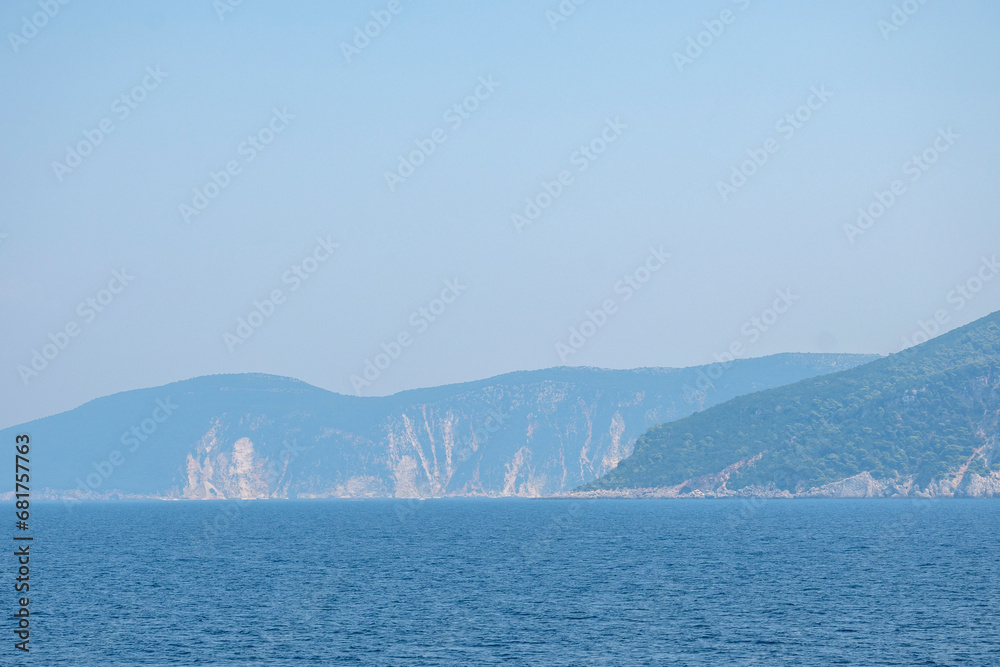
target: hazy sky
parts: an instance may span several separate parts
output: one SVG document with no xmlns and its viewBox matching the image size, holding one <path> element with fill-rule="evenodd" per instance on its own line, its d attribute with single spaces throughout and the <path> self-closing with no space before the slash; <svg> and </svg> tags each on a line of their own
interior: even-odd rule
<svg viewBox="0 0 1000 667">
<path fill-rule="evenodd" d="M 705 364 L 737 342 L 746 357 L 782 352 L 896 352 L 937 313 L 947 330 L 1000 308 L 1000 281 L 982 260 L 998 254 L 1000 5 L 986 0 L 957 3 L 877 2 L 562 2 L 553 1 L 420 2 L 110 1 L 9 0 L 0 7 L 3 147 L 0 174 L 0 428 L 61 411 L 101 395 L 213 373 L 256 371 L 291 376 L 334 391 L 369 395 L 566 364 L 620 368 Z"/>
</svg>

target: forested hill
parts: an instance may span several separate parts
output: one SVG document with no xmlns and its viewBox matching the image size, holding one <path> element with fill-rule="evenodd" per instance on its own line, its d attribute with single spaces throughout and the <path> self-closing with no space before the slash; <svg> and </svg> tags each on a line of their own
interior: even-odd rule
<svg viewBox="0 0 1000 667">
<path fill-rule="evenodd" d="M 675 422 L 653 427 L 638 439 L 632 455 L 603 477 L 580 489 L 596 493 L 642 489 L 653 495 L 680 496 L 692 495 L 961 496 L 1000 496 L 1000 446 L 997 439 L 1000 408 L 1000 313 L 996 313 L 908 350 L 853 369 L 739 397 Z"/>
</svg>

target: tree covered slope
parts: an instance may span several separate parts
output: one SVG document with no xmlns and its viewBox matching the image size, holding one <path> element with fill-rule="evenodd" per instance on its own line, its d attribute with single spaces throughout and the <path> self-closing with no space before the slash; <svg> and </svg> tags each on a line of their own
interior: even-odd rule
<svg viewBox="0 0 1000 667">
<path fill-rule="evenodd" d="M 908 350 L 853 369 L 739 397 L 672 423 L 655 426 L 638 439 L 633 454 L 609 473 L 580 490 L 660 489 L 660 495 L 941 495 L 1000 496 L 1000 446 L 997 441 L 1000 406 L 1000 312 Z"/>
</svg>

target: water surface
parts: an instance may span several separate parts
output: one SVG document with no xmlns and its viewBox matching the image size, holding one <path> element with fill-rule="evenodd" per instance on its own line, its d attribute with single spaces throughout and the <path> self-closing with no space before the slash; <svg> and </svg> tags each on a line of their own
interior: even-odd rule
<svg viewBox="0 0 1000 667">
<path fill-rule="evenodd" d="M 501 664 L 576 665 L 660 664 L 919 665 L 1000 664 L 1000 582 L 1000 503 L 988 501 L 696 501 L 442 500 L 438 501 L 184 502 L 45 504 L 35 504 L 32 585 L 33 631 L 30 665 L 314 665 L 347 664 L 434 665 Z M 6 555 L 3 575 L 9 579 L 14 565 Z"/>
</svg>

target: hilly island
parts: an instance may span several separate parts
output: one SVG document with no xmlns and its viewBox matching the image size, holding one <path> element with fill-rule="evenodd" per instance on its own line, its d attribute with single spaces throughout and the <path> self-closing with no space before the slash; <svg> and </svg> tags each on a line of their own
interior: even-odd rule
<svg viewBox="0 0 1000 667">
<path fill-rule="evenodd" d="M 40 498 L 162 498 L 166 499 L 505 496 L 541 497 L 567 493 L 611 470 L 630 454 L 636 438 L 652 426 L 685 417 L 703 408 L 742 395 L 846 369 L 873 360 L 873 355 L 784 355 L 736 361 L 727 367 L 619 370 L 564 368 L 512 373 L 476 382 L 407 391 L 384 397 L 344 396 L 289 378 L 257 374 L 204 376 L 159 387 L 124 392 L 94 400 L 73 410 L 4 430 L 0 438 L 28 432 L 38 454 L 33 460 L 33 493 Z M 12 462 L 1 460 L 0 473 Z"/>
<path fill-rule="evenodd" d="M 684 369 L 656 368 L 621 370 L 569 367 L 511 373 L 480 381 L 407 391 L 384 397 L 344 396 L 289 378 L 258 374 L 208 376 L 97 399 L 73 410 L 1 431 L 0 438 L 29 432 L 39 451 L 33 476 L 41 497 L 85 499 L 151 498 L 178 499 L 525 497 L 987 497 L 1000 496 L 1000 313 L 994 314 L 894 355 L 785 354 Z"/>
<path fill-rule="evenodd" d="M 714 497 L 739 496 L 792 497 L 993 497 L 1000 495 L 1000 445 L 997 438 L 1000 413 L 1000 313 L 996 313 L 902 352 L 859 367 L 736 398 L 683 419 L 651 428 L 637 440 L 632 455 L 603 477 L 579 488 L 580 496 Z"/>
</svg>

